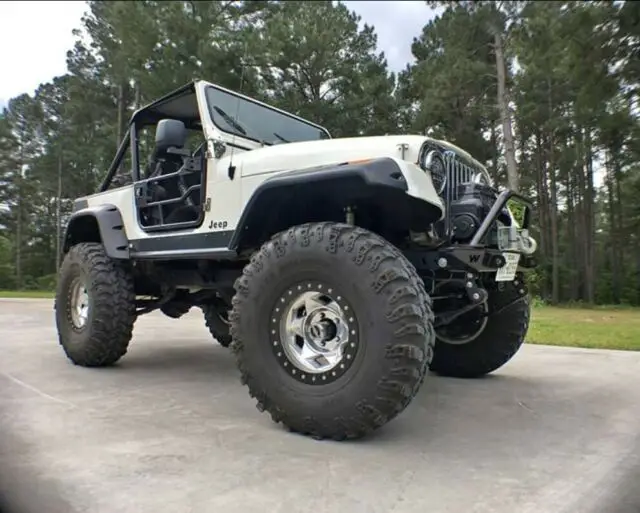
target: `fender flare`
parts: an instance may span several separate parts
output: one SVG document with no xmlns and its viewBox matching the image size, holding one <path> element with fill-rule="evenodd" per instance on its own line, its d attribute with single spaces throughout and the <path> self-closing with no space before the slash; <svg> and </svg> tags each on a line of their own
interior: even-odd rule
<svg viewBox="0 0 640 513">
<path fill-rule="evenodd" d="M 72 245 L 83 242 L 101 242 L 108 256 L 115 259 L 130 259 L 129 244 L 120 212 L 116 206 L 109 204 L 104 204 L 98 206 L 81 208 L 72 214 L 67 224 L 63 239 L 63 254 L 67 253 Z"/>
<path fill-rule="evenodd" d="M 414 199 L 406 194 L 409 187 L 401 168 L 394 159 L 386 157 L 341 164 L 298 169 L 276 174 L 268 178 L 258 186 L 244 207 L 228 248 L 238 251 L 248 243 L 263 238 L 255 232 L 268 212 L 282 208 L 280 201 L 287 195 L 295 195 L 305 190 L 314 190 L 327 189 L 334 198 L 356 199 L 371 195 L 389 198 L 393 198 L 396 204 L 408 205 Z M 441 213 L 438 207 L 425 204 L 424 208 L 433 216 L 439 217 Z"/>
</svg>

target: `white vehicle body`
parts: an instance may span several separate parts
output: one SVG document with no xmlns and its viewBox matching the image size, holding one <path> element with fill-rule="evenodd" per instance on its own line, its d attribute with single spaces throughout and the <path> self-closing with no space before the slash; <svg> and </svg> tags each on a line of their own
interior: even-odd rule
<svg viewBox="0 0 640 513">
<path fill-rule="evenodd" d="M 400 167 L 409 187 L 407 194 L 438 206 L 444 215 L 444 206 L 441 198 L 437 195 L 430 177 L 417 164 L 401 158 L 402 146 L 411 144 L 411 153 L 417 160 L 417 152 L 425 138 L 418 136 L 384 136 L 380 137 L 349 138 L 312 142 L 290 143 L 247 151 L 235 149 L 220 159 L 216 159 L 210 150 L 207 165 L 207 198 L 211 198 L 211 208 L 205 215 L 204 221 L 200 227 L 187 231 L 192 232 L 210 231 L 207 227 L 213 221 L 226 223 L 223 228 L 213 228 L 213 231 L 234 229 L 244 209 L 260 184 L 276 175 L 293 170 L 382 157 L 392 157 Z M 133 184 L 85 197 L 90 207 L 107 203 L 119 207 L 129 238 L 135 239 L 153 236 L 138 226 L 132 190 Z M 228 180 L 228 169 L 231 164 L 235 166 L 241 179 Z M 404 156 L 408 158 L 409 151 Z"/>
<path fill-rule="evenodd" d="M 277 144 L 265 146 L 260 142 L 221 130 L 214 122 L 207 106 L 206 88 L 213 87 L 279 112 L 284 112 L 246 97 L 200 80 L 195 86 L 203 133 L 207 143 L 206 199 L 210 201 L 210 207 L 205 213 L 203 222 L 198 227 L 160 234 L 144 230 L 139 222 L 132 184 L 84 197 L 85 205 L 91 208 L 106 204 L 114 205 L 120 211 L 128 240 L 136 241 L 157 237 L 166 237 L 234 230 L 237 226 L 244 210 L 261 184 L 277 175 L 291 171 L 384 157 L 390 158 L 397 164 L 407 184 L 406 194 L 437 207 L 442 219 L 445 211 L 443 200 L 436 191 L 430 175 L 417 165 L 420 150 L 425 141 L 432 141 L 463 155 L 481 171 L 482 178 L 489 182 L 489 176 L 483 166 L 462 150 L 448 143 L 417 135 L 381 136 L 333 139 Z M 226 152 L 217 159 L 214 145 L 220 142 L 226 144 Z M 229 166 L 235 167 L 235 180 L 229 177 Z M 174 250 L 166 250 L 167 257 Z M 298 118 L 288 113 L 284 113 L 289 117 Z"/>
<path fill-rule="evenodd" d="M 475 377 L 488 374 L 506 363 L 523 343 L 531 314 L 523 272 L 535 267 L 534 245 L 528 235 L 532 202 L 512 190 L 495 191 L 484 167 L 456 146 L 419 135 L 384 136 L 332 139 L 323 127 L 207 82 L 196 80 L 136 111 L 97 193 L 76 200 L 65 230 L 55 304 L 58 338 L 67 357 L 76 365 L 99 368 L 114 364 L 127 352 L 137 317 L 157 310 L 176 320 L 195 307 L 202 310 L 209 333 L 222 347 L 232 347 L 242 379 L 260 409 L 298 433 L 340 441 L 365 436 L 397 416 L 420 388 L 428 370 L 455 377 Z M 522 225 L 517 225 L 507 205 L 512 198 L 522 206 Z M 153 145 L 143 133 L 149 128 L 155 132 Z"/>
</svg>

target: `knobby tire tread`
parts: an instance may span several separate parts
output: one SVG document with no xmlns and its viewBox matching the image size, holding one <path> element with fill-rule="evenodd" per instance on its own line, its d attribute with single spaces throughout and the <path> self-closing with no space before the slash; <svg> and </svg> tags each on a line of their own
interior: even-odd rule
<svg viewBox="0 0 640 513">
<path fill-rule="evenodd" d="M 432 301 L 414 267 L 396 248 L 380 237 L 364 229 L 345 224 L 326 223 L 300 225 L 276 234 L 254 254 L 235 284 L 236 294 L 233 299 L 233 308 L 230 314 L 232 343 L 231 348 L 235 355 L 243 384 L 247 385 L 250 395 L 257 400 L 257 409 L 269 412 L 274 422 L 285 424 L 292 431 L 322 439 L 344 440 L 358 438 L 367 435 L 392 419 L 408 406 L 424 381 L 433 353 L 435 338 L 433 323 Z M 335 417 L 332 422 L 323 424 L 315 417 L 296 418 L 295 412 L 284 411 L 262 389 L 245 364 L 244 352 L 247 341 L 242 339 L 242 331 L 238 328 L 252 288 L 252 278 L 266 270 L 267 263 L 272 256 L 283 257 L 292 245 L 307 246 L 311 244 L 350 260 L 358 266 L 366 266 L 371 278 L 371 286 L 377 294 L 386 294 L 386 311 L 382 313 L 387 321 L 394 326 L 394 339 L 386 348 L 386 358 L 393 362 L 391 369 L 375 383 L 376 392 L 374 401 L 357 401 L 355 410 L 348 417 Z M 395 261 L 395 265 L 380 267 L 384 261 Z"/>
<path fill-rule="evenodd" d="M 59 329 L 59 340 L 68 358 L 78 365 L 89 367 L 100 367 L 112 365 L 126 354 L 132 335 L 134 323 L 136 319 L 135 304 L 135 295 L 133 279 L 123 263 L 108 257 L 101 243 L 81 243 L 71 248 L 61 267 L 59 285 L 63 282 L 62 278 L 74 263 L 85 267 L 92 288 L 93 320 L 90 337 L 79 349 L 66 343 L 66 334 Z M 69 291 L 59 291 L 55 304 L 58 309 L 61 294 L 67 295 Z M 58 316 L 67 315 L 65 306 L 65 312 L 58 312 Z"/>
</svg>

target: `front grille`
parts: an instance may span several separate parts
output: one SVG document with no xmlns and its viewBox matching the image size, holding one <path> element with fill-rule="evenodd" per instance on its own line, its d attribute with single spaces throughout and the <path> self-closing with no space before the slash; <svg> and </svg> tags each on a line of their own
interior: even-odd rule
<svg viewBox="0 0 640 513">
<path fill-rule="evenodd" d="M 418 158 L 418 162 L 422 169 L 425 169 L 424 160 L 429 151 L 434 150 L 438 151 L 442 157 L 445 165 L 446 185 L 439 195 L 446 201 L 455 201 L 459 199 L 460 195 L 460 185 L 477 181 L 490 186 L 490 180 L 486 171 L 481 166 L 475 165 L 473 162 L 451 149 L 430 141 L 426 141 L 421 147 Z"/>
<path fill-rule="evenodd" d="M 459 199 L 459 192 L 461 184 L 472 182 L 475 176 L 482 172 L 462 162 L 456 154 L 450 151 L 445 151 L 443 155 L 447 171 L 447 181 L 445 197 L 449 193 L 451 194 L 450 199 L 453 201 Z"/>
</svg>

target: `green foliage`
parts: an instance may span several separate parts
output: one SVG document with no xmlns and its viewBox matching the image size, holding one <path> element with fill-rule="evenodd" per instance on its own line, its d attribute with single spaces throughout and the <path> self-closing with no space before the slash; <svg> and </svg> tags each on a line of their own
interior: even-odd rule
<svg viewBox="0 0 640 513">
<path fill-rule="evenodd" d="M 396 129 L 396 111 L 393 97 L 394 77 L 388 73 L 384 54 L 376 52 L 376 36 L 372 26 L 359 27 L 360 18 L 342 5 L 327 1 L 306 2 L 288 1 L 282 3 L 275 13 L 266 20 L 263 27 L 256 29 L 249 39 L 251 59 L 262 69 L 259 75 L 263 99 L 327 127 L 334 136 L 377 135 Z"/>
<path fill-rule="evenodd" d="M 520 202 L 512 199 L 507 202 L 507 206 L 511 212 L 517 223 L 521 226 L 523 225 L 525 218 L 525 213 L 526 207 Z"/>
<path fill-rule="evenodd" d="M 435 136 L 442 136 L 473 154 L 480 162 L 487 162 L 495 157 L 495 150 L 483 132 L 496 125 L 495 92 L 496 88 L 495 61 L 491 46 L 492 36 L 478 18 L 486 16 L 486 11 L 475 13 L 459 5 L 448 10 L 441 16 L 436 18 L 425 26 L 421 35 L 413 41 L 412 50 L 417 62 L 400 75 L 400 82 L 406 98 L 410 101 L 419 103 L 410 125 L 414 130 L 423 133 L 431 129 Z"/>
<path fill-rule="evenodd" d="M 4 236 L 0 236 L 0 289 L 9 289 L 15 287 L 15 270 L 12 264 L 12 250 L 10 240 Z"/>
<path fill-rule="evenodd" d="M 59 226 L 70 213 L 71 199 L 93 192 L 109 165 L 133 110 L 197 77 L 259 98 L 327 126 L 335 137 L 395 133 L 429 133 L 456 143 L 486 165 L 499 185 L 506 183 L 503 134 L 498 108 L 495 38 L 499 34 L 506 55 L 507 97 L 512 115 L 521 192 L 535 199 L 534 235 L 538 241 L 540 267 L 528 276 L 529 288 L 543 302 L 623 303 L 640 304 L 640 129 L 638 114 L 640 85 L 640 2 L 426 2 L 439 7 L 441 13 L 414 36 L 412 47 L 414 60 L 397 76 L 389 72 L 385 56 L 377 47 L 376 31 L 340 2 L 318 1 L 165 2 L 141 0 L 134 2 L 89 1 L 74 47 L 67 53 L 68 73 L 40 86 L 33 95 L 23 94 L 10 101 L 0 118 L 0 288 L 50 288 L 54 285 Z M 523 213 L 517 204 L 512 205 L 517 217 Z"/>
<path fill-rule="evenodd" d="M 57 283 L 57 273 L 45 275 L 39 277 L 34 280 L 34 284 L 35 286 L 33 290 L 46 291 L 54 291 L 56 287 Z"/>
</svg>

